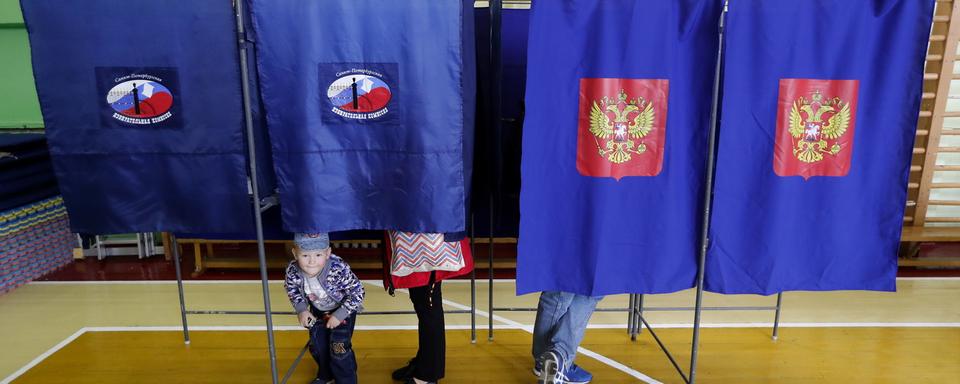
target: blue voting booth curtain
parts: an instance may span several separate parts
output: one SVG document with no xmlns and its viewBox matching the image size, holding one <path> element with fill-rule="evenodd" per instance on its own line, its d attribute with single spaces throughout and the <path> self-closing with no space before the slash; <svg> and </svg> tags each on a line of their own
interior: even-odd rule
<svg viewBox="0 0 960 384">
<path fill-rule="evenodd" d="M 477 238 L 491 236 L 491 209 L 493 215 L 492 236 L 516 238 L 519 232 L 519 213 L 521 141 L 524 112 L 523 100 L 526 82 L 527 62 L 527 39 L 530 9 L 503 8 L 501 22 L 502 34 L 501 49 L 500 118 L 502 123 L 498 126 L 492 125 L 495 117 L 485 112 L 492 110 L 487 105 L 494 84 L 492 66 L 485 64 L 490 62 L 490 7 L 477 7 L 475 11 L 476 28 L 477 60 L 477 85 L 479 98 L 475 147 L 474 176 L 477 181 L 472 190 L 476 198 L 472 200 L 474 233 Z M 493 207 L 488 197 L 493 192 Z"/>
<path fill-rule="evenodd" d="M 705 289 L 716 292 L 769 294 L 789 290 L 828 290 L 851 289 L 891 291 L 895 289 L 896 259 L 906 199 L 908 174 L 921 95 L 924 59 L 934 4 L 934 0 L 822 0 L 794 1 L 737 0 L 730 2 L 724 67 L 722 117 Z"/>
<path fill-rule="evenodd" d="M 419 232 L 459 232 L 465 229 L 466 200 L 470 186 L 475 93 L 473 15 L 472 0 L 398 1 L 371 0 L 290 2 L 251 0 L 251 6 L 257 45 L 261 85 L 277 173 L 285 228 L 291 231 L 334 231 L 354 229 L 391 229 Z"/>
<path fill-rule="evenodd" d="M 517 273 L 517 294 L 546 290 L 560 290 L 589 295 L 672 292 L 693 286 L 700 229 L 705 158 L 722 1 L 708 0 L 627 1 L 623 0 L 563 1 L 533 1 L 530 26 L 520 205 L 520 230 Z"/>
<path fill-rule="evenodd" d="M 53 197 L 59 194 L 58 188 L 45 138 L 42 134 L 0 133 L 0 212 L 20 207 L 38 201 Z"/>
<path fill-rule="evenodd" d="M 209 232 L 224 233 L 252 231 L 252 211 L 248 197 L 247 166 L 235 17 L 229 2 L 211 1 L 84 1 L 55 0 L 49 1 L 25 1 L 21 3 L 30 40 L 37 87 L 54 166 L 74 231 L 100 234 L 145 231 Z M 270 167 L 268 162 L 261 172 L 262 188 L 269 191 Z"/>
</svg>

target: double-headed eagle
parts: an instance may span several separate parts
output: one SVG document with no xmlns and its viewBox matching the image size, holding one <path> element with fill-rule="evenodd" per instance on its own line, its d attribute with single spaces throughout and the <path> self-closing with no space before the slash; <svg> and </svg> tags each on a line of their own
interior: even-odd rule
<svg viewBox="0 0 960 384">
<path fill-rule="evenodd" d="M 824 152 L 834 156 L 843 149 L 836 141 L 846 133 L 850 124 L 851 116 L 849 103 L 845 103 L 838 98 L 824 100 L 822 95 L 818 89 L 812 96 L 810 102 L 801 97 L 793 103 L 789 118 L 789 131 L 796 144 L 793 150 L 794 155 L 801 161 L 807 163 L 814 163 L 823 159 Z M 823 120 L 824 116 L 829 116 L 825 125 Z"/>
<path fill-rule="evenodd" d="M 607 97 L 602 98 L 600 102 L 593 101 L 590 117 L 590 131 L 595 137 L 599 155 L 616 164 L 627 162 L 632 158 L 632 154 L 643 154 L 646 150 L 646 145 L 641 142 L 635 144 L 634 139 L 638 140 L 648 135 L 653 129 L 655 114 L 652 102 L 646 101 L 642 98 L 628 99 L 625 91 L 621 89 L 617 101 Z M 602 147 L 600 141 L 605 141 Z"/>
</svg>

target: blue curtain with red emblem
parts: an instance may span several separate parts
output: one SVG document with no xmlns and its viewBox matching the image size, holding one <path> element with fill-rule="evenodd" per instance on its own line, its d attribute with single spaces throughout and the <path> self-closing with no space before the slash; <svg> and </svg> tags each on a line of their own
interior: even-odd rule
<svg viewBox="0 0 960 384">
<path fill-rule="evenodd" d="M 700 230 L 707 133 L 709 125 L 718 41 L 718 24 L 723 2 L 714 0 L 670 0 L 648 1 L 621 0 L 534 1 L 531 7 L 527 65 L 526 112 L 522 142 L 520 213 L 517 276 L 517 294 L 556 289 L 592 296 L 623 293 L 665 293 L 693 287 Z"/>
<path fill-rule="evenodd" d="M 459 232 L 465 229 L 467 195 L 470 187 L 475 103 L 475 62 L 472 0 L 393 1 L 371 0 L 288 2 L 252 0 L 251 4 L 263 96 L 277 173 L 285 229 L 296 232 L 335 231 L 354 229 L 391 229 L 412 232 Z"/>
<path fill-rule="evenodd" d="M 85 1 L 55 0 L 47 1 L 23 1 L 21 5 L 30 40 L 35 79 L 54 167 L 74 231 L 99 234 L 154 231 L 240 233 L 253 231 L 253 216 L 248 193 L 247 162 L 234 10 L 229 2 L 217 1 Z M 261 191 L 273 190 L 271 159 L 266 155 L 259 158 Z M 254 99 L 254 122 L 262 127 L 258 101 Z"/>
<path fill-rule="evenodd" d="M 722 114 L 705 289 L 716 292 L 769 294 L 790 290 L 895 290 L 896 260 L 907 195 L 907 182 L 922 90 L 924 60 L 935 0 L 822 0 L 796 1 L 737 0 L 730 2 L 724 68 Z"/>
</svg>

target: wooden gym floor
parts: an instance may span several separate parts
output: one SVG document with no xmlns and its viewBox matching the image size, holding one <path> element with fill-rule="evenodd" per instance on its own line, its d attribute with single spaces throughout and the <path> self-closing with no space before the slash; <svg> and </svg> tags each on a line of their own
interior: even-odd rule
<svg viewBox="0 0 960 384">
<path fill-rule="evenodd" d="M 176 284 L 168 281 L 137 282 L 34 282 L 0 297 L 0 383 L 270 383 L 262 315 L 190 315 L 191 345 L 183 344 Z M 960 278 L 900 278 L 897 293 L 853 292 L 786 292 L 778 341 L 771 340 L 772 311 L 711 311 L 704 314 L 697 383 L 862 383 L 960 383 Z M 470 343 L 470 315 L 448 314 L 447 383 L 532 383 L 530 348 L 531 312 L 495 312 L 494 341 L 487 341 L 487 284 L 478 282 L 478 341 Z M 682 382 L 647 330 L 633 343 L 625 332 L 626 313 L 596 312 L 576 361 L 595 374 L 595 383 Z M 411 315 L 361 316 L 355 338 L 362 383 L 390 383 L 389 372 L 416 353 L 415 317 Z M 262 310 L 259 281 L 190 281 L 184 285 L 188 310 Z M 647 312 L 647 319 L 686 371 L 690 356 L 692 312 Z M 306 332 L 297 329 L 292 315 L 275 316 L 278 361 L 281 373 L 287 369 L 306 341 Z M 368 310 L 407 310 L 411 307 L 404 291 L 391 298 L 375 281 L 366 282 Z M 533 307 L 536 303 L 537 295 L 514 296 L 514 282 L 504 279 L 494 284 L 496 307 Z M 705 306 L 774 305 L 775 297 L 706 294 Z M 464 309 L 470 302 L 468 281 L 444 283 L 446 309 Z M 646 296 L 646 307 L 689 306 L 694 302 L 692 290 L 666 295 Z M 314 366 L 308 354 L 295 372 L 291 383 L 306 383 L 312 378 Z M 271 300 L 276 311 L 290 310 L 280 282 L 271 284 Z M 601 307 L 627 307 L 626 295 L 605 298 Z"/>
</svg>

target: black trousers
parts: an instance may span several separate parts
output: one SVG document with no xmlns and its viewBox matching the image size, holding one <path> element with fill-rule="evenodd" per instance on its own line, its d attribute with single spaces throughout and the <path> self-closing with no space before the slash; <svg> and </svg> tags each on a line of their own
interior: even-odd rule
<svg viewBox="0 0 960 384">
<path fill-rule="evenodd" d="M 409 289 L 409 294 L 418 318 L 419 349 L 415 358 L 415 366 L 414 377 L 421 380 L 434 382 L 444 377 L 445 371 L 445 334 L 444 315 L 442 303 L 441 284 L 437 282 L 420 287 Z"/>
</svg>

